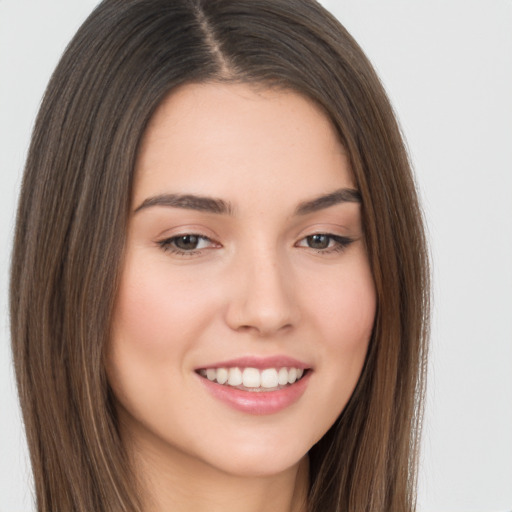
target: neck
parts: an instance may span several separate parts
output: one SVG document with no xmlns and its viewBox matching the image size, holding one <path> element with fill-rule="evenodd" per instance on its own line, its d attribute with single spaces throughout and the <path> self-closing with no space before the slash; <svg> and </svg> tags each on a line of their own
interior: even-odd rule
<svg viewBox="0 0 512 512">
<path fill-rule="evenodd" d="M 258 476 L 243 476 L 228 474 L 199 461 L 191 461 L 187 455 L 174 452 L 172 457 L 167 457 L 160 452 L 149 453 L 144 450 L 136 450 L 131 456 L 142 490 L 142 504 L 144 512 L 161 512 L 171 510 L 175 512 L 192 512 L 206 510 L 210 512 L 266 512 L 270 509 L 274 512 L 306 512 L 306 502 L 308 489 L 309 467 L 307 456 L 293 466 L 277 474 Z"/>
</svg>

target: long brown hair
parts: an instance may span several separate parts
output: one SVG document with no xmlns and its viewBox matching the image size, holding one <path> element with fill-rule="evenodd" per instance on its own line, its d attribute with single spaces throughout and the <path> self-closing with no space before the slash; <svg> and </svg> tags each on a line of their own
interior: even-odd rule
<svg viewBox="0 0 512 512">
<path fill-rule="evenodd" d="M 393 112 L 376 74 L 360 48 L 338 21 L 313 0 L 105 0 L 90 15 L 69 45 L 50 81 L 36 122 L 21 190 L 13 255 L 10 296 L 12 341 L 18 387 L 29 445 L 39 512 L 139 511 L 136 485 L 118 434 L 115 412 L 103 365 L 104 349 L 108 339 L 124 244 L 135 163 L 141 138 L 155 109 L 172 89 L 183 83 L 213 81 L 250 82 L 297 91 L 319 104 L 332 120 L 349 155 L 354 177 L 361 194 L 366 241 L 377 292 L 378 305 L 374 329 L 364 369 L 354 394 L 337 422 L 310 451 L 310 512 L 414 511 L 418 444 L 421 423 L 427 349 L 429 288 L 427 254 L 421 215 L 409 162 Z"/>
</svg>

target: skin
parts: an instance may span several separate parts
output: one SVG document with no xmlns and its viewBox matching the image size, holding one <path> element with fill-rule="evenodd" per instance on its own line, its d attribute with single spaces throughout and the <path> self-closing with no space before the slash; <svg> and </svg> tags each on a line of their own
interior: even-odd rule
<svg viewBox="0 0 512 512">
<path fill-rule="evenodd" d="M 375 316 L 375 291 L 364 243 L 359 202 L 343 201 L 296 213 L 301 204 L 342 189 L 355 189 L 347 157 L 329 120 L 316 105 L 295 92 L 257 88 L 246 84 L 189 84 L 173 91 L 157 110 L 145 134 L 138 159 L 122 277 L 114 315 L 113 335 L 107 353 L 107 375 L 117 400 L 122 436 L 142 485 L 145 511 L 287 511 L 300 512 L 303 508 L 308 485 L 307 452 L 331 426 L 350 398 L 362 369 Z M 274 414 L 250 414 L 233 408 L 209 394 L 196 370 L 237 357 L 286 355 L 306 363 L 310 369 L 307 387 L 297 402 Z M 231 209 L 227 214 L 159 204 L 149 199 L 167 194 L 182 194 L 221 199 Z M 200 235 L 198 250 L 176 250 L 176 237 L 191 234 Z M 311 246 L 311 235 L 328 234 L 352 240 L 345 248 L 329 237 L 322 238 L 328 247 Z"/>
</svg>

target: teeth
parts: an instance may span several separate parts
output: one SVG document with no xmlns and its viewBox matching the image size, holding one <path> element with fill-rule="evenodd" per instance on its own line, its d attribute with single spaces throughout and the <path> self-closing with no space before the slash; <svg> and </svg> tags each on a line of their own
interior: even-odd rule
<svg viewBox="0 0 512 512">
<path fill-rule="evenodd" d="M 224 384 L 228 381 L 229 375 L 228 370 L 225 368 L 220 368 L 216 370 L 216 379 L 219 384 Z"/>
<path fill-rule="evenodd" d="M 243 386 L 250 388 L 256 388 L 260 387 L 261 383 L 261 378 L 259 370 L 252 368 L 245 368 L 243 371 Z"/>
<path fill-rule="evenodd" d="M 240 369 L 238 368 L 230 368 L 229 371 L 228 384 L 231 386 L 239 386 L 242 384 L 243 380 L 242 373 Z"/>
<path fill-rule="evenodd" d="M 286 368 L 282 368 L 279 370 L 278 377 L 278 381 L 279 385 L 286 385 L 288 382 L 288 371 Z"/>
<path fill-rule="evenodd" d="M 265 388 L 272 388 L 277 387 L 279 383 L 278 380 L 278 374 L 276 369 L 272 368 L 270 369 L 266 369 L 261 372 L 261 386 Z"/>
<path fill-rule="evenodd" d="M 236 387 L 242 386 L 251 389 L 273 389 L 294 383 L 303 376 L 304 370 L 300 368 L 269 368 L 262 370 L 249 367 L 241 369 L 236 367 L 231 368 L 210 368 L 200 371 L 201 375 L 211 381 L 215 381 L 220 384 Z"/>
</svg>

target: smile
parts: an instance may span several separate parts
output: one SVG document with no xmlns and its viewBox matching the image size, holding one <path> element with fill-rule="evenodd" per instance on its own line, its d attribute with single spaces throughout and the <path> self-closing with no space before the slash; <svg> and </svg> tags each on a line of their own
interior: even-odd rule
<svg viewBox="0 0 512 512">
<path fill-rule="evenodd" d="M 237 367 L 226 368 L 225 366 L 218 368 L 205 368 L 198 371 L 199 375 L 217 384 L 247 391 L 277 391 L 295 383 L 301 379 L 304 375 L 305 370 L 303 368 L 289 367 L 283 367 L 279 368 L 275 367 L 261 369 L 250 367 L 241 368 Z"/>
<path fill-rule="evenodd" d="M 212 364 L 195 370 L 201 383 L 210 396 L 231 408 L 246 414 L 259 415 L 276 414 L 287 409 L 300 400 L 306 390 L 314 372 L 312 367 L 302 362 L 286 356 L 278 356 L 265 358 L 251 357 L 244 357 Z"/>
</svg>

